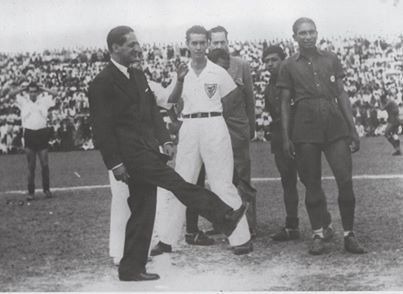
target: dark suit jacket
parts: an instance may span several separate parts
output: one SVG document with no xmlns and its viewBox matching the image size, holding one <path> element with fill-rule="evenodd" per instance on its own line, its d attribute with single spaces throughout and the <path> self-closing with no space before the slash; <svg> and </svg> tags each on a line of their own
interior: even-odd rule
<svg viewBox="0 0 403 294">
<path fill-rule="evenodd" d="M 221 100 L 223 107 L 223 115 L 231 136 L 231 140 L 234 148 L 242 147 L 249 142 L 250 138 L 250 124 L 248 116 L 246 109 L 245 100 L 245 96 L 246 96 L 242 87 L 238 86 L 237 88 Z"/>
<path fill-rule="evenodd" d="M 110 169 L 121 163 L 124 163 L 127 158 L 132 158 L 138 155 L 140 156 L 145 151 L 159 152 L 159 146 L 171 140 L 156 104 L 154 95 L 149 87 L 144 75 L 140 70 L 135 70 L 135 81 L 128 79 L 113 63 L 109 63 L 106 68 L 97 75 L 90 85 L 89 90 L 90 113 L 95 145 L 100 151 L 107 168 Z"/>
</svg>

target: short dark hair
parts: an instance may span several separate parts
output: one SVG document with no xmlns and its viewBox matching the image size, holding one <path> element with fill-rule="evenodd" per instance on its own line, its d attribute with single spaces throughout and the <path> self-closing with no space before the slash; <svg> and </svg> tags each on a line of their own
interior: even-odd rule
<svg viewBox="0 0 403 294">
<path fill-rule="evenodd" d="M 292 27 L 293 33 L 296 34 L 297 34 L 298 26 L 299 28 L 300 24 L 305 23 L 310 23 L 314 25 L 316 30 L 316 25 L 314 21 L 312 19 L 305 17 L 300 17 L 302 18 L 298 18 L 294 23 Z"/>
<path fill-rule="evenodd" d="M 264 63 L 264 60 L 268 55 L 273 54 L 278 54 L 281 60 L 284 60 L 286 56 L 285 52 L 284 51 L 280 46 L 276 45 L 272 45 L 264 49 L 262 56 L 262 60 Z"/>
<path fill-rule="evenodd" d="M 126 39 L 125 35 L 131 32 L 135 32 L 134 31 L 131 27 L 127 26 L 118 26 L 110 30 L 110 31 L 107 36 L 107 43 L 108 49 L 111 53 L 112 51 L 112 45 L 115 44 L 122 45 L 126 40 Z"/>
<path fill-rule="evenodd" d="M 218 48 L 211 50 L 208 55 L 208 59 L 214 63 L 217 63 L 218 59 L 222 58 L 223 59 L 227 60 L 230 58 L 229 53 L 225 50 L 221 48 Z"/>
<path fill-rule="evenodd" d="M 190 35 L 193 34 L 201 34 L 206 36 L 206 39 L 208 39 L 208 32 L 203 26 L 199 25 L 194 25 L 186 31 L 186 41 L 188 42 L 190 39 Z"/>
<path fill-rule="evenodd" d="M 39 86 L 36 82 L 32 81 L 28 84 L 27 89 L 28 90 L 34 88 L 36 92 L 40 91 L 40 87 Z"/>
<path fill-rule="evenodd" d="M 228 39 L 228 31 L 222 26 L 217 26 L 209 30 L 208 35 L 209 40 L 211 40 L 211 37 L 212 33 L 224 32 L 225 34 L 226 39 Z"/>
</svg>

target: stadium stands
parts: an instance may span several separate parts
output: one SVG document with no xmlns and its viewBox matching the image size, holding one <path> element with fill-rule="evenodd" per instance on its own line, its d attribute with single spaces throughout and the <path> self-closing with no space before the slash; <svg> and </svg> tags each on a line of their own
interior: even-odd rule
<svg viewBox="0 0 403 294">
<path fill-rule="evenodd" d="M 88 120 L 88 100 L 86 94 L 89 82 L 105 65 L 109 58 L 108 51 L 97 48 L 89 49 L 49 50 L 39 53 L 0 54 L 0 154 L 20 152 L 22 145 L 22 132 L 18 109 L 8 94 L 11 89 L 28 80 L 35 80 L 57 91 L 56 104 L 50 111 L 48 121 L 54 132 L 50 142 L 51 150 L 93 149 L 90 126 Z M 342 60 L 346 75 L 345 86 L 352 102 L 355 121 L 362 136 L 373 136 L 382 134 L 387 113 L 378 109 L 380 95 L 389 95 L 402 107 L 403 85 L 403 37 L 391 39 L 379 38 L 372 40 L 360 37 L 351 38 L 337 37 L 330 39 L 322 39 L 319 43 L 320 48 L 335 52 Z M 248 60 L 251 66 L 256 100 L 256 114 L 257 134 L 255 139 L 263 141 L 270 139 L 269 127 L 270 117 L 264 110 L 263 92 L 270 76 L 261 60 L 262 51 L 265 46 L 276 43 L 280 44 L 288 55 L 295 53 L 296 48 L 293 40 L 273 40 L 269 41 L 257 41 L 233 42 L 230 47 L 234 55 L 238 55 Z M 142 66 L 149 79 L 158 83 L 165 87 L 171 83 L 177 60 L 187 60 L 188 52 L 184 44 L 144 44 L 143 49 L 144 60 Z"/>
</svg>

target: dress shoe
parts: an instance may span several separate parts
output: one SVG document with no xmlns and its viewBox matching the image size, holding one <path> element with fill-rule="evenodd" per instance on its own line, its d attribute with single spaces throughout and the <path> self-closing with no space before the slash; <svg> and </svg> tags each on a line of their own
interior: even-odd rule
<svg viewBox="0 0 403 294">
<path fill-rule="evenodd" d="M 229 232 L 225 232 L 227 236 L 231 235 L 237 226 L 239 222 L 245 214 L 247 210 L 248 206 L 248 204 L 242 204 L 237 210 L 233 210 L 225 214 L 224 219 L 225 221 L 230 223 L 230 228 Z"/>
<path fill-rule="evenodd" d="M 164 242 L 159 241 L 151 250 L 150 252 L 150 256 L 155 256 L 160 255 L 164 253 L 171 253 L 172 251 L 172 246 L 168 244 L 162 243 Z"/>
<path fill-rule="evenodd" d="M 368 252 L 358 243 L 358 241 L 353 232 L 351 232 L 346 236 L 344 238 L 344 244 L 345 250 L 351 253 L 356 254 L 364 254 Z"/>
<path fill-rule="evenodd" d="M 212 245 L 215 243 L 214 239 L 211 238 L 206 235 L 203 231 L 198 231 L 200 232 L 192 233 L 187 233 L 185 236 L 185 242 L 191 245 L 195 245 L 206 246 Z"/>
<path fill-rule="evenodd" d="M 323 238 L 318 235 L 315 235 L 313 238 L 312 243 L 308 252 L 312 255 L 319 255 L 323 254 L 325 250 Z"/>
<path fill-rule="evenodd" d="M 296 240 L 300 238 L 300 233 L 298 229 L 296 229 L 282 228 L 280 231 L 271 236 L 272 240 L 277 241 L 285 241 Z"/>
<path fill-rule="evenodd" d="M 237 255 L 242 255 L 247 254 L 253 251 L 253 244 L 250 239 L 249 241 L 243 244 L 236 246 L 234 246 L 231 248 L 234 254 Z"/>
<path fill-rule="evenodd" d="M 143 273 L 138 273 L 131 275 L 119 275 L 119 280 L 122 281 L 148 281 L 157 280 L 161 277 L 157 274 L 153 273 L 141 272 Z"/>
<path fill-rule="evenodd" d="M 332 241 L 330 240 L 334 237 L 335 233 L 335 230 L 331 227 L 329 226 L 323 229 L 323 236 L 324 234 L 323 241 L 326 242 Z"/>
</svg>

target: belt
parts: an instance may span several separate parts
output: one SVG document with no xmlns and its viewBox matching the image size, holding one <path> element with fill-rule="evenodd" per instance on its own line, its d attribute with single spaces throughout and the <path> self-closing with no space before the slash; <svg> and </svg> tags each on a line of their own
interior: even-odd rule
<svg viewBox="0 0 403 294">
<path fill-rule="evenodd" d="M 182 118 L 204 118 L 211 117 L 222 116 L 222 113 L 220 112 L 197 112 L 199 113 L 186 114 L 182 115 Z"/>
</svg>

